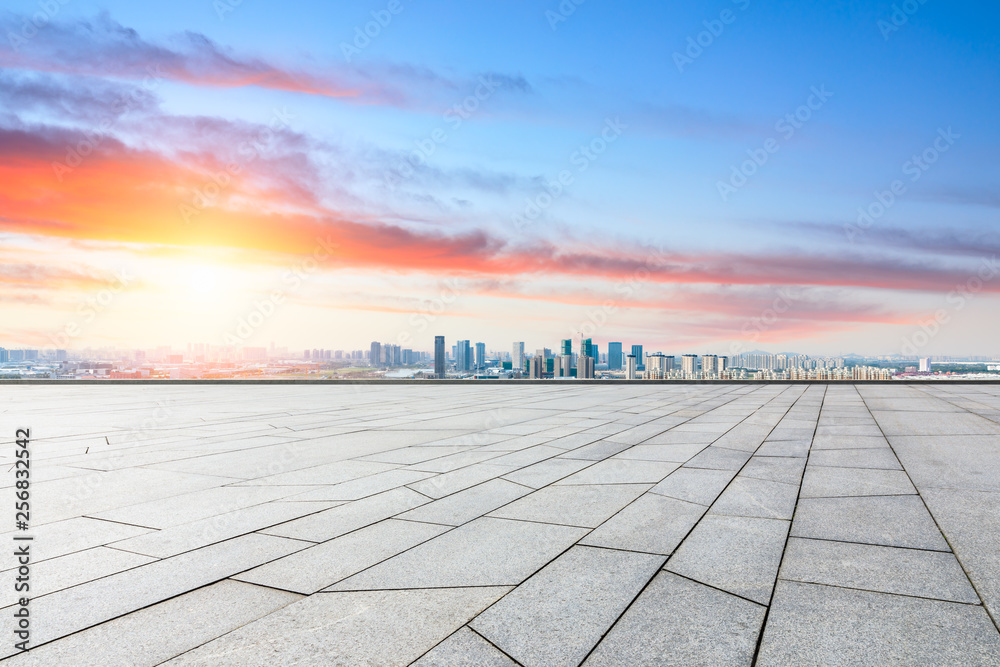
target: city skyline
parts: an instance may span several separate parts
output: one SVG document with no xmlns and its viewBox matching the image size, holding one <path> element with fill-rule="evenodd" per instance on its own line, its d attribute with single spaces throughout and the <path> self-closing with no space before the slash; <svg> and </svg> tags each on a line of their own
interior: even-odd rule
<svg viewBox="0 0 1000 667">
<path fill-rule="evenodd" d="M 241 350 L 285 350 L 291 358 L 313 350 L 349 353 L 364 352 L 367 357 L 373 343 L 383 346 L 391 345 L 399 349 L 433 355 L 436 346 L 435 339 L 442 338 L 446 341 L 449 355 L 458 339 L 435 334 L 425 346 L 411 341 L 403 345 L 387 340 L 371 340 L 362 345 L 335 344 L 328 341 L 316 341 L 311 345 L 297 346 L 271 340 L 252 345 L 214 344 L 205 341 L 150 345 L 81 345 L 60 347 L 54 344 L 40 346 L 11 344 L 0 341 L 0 350 L 32 350 L 44 355 L 59 352 L 77 354 L 87 351 L 114 350 L 125 351 L 136 350 L 140 351 L 167 350 L 183 352 L 194 347 L 217 350 L 229 350 L 236 354 Z M 641 356 L 672 353 L 678 357 L 697 349 L 697 357 L 704 354 L 730 357 L 745 354 L 757 354 L 803 356 L 815 358 L 851 357 L 862 358 L 960 358 L 1000 360 L 1000 351 L 981 350 L 963 354 L 951 353 L 929 354 L 919 345 L 884 354 L 849 351 L 830 354 L 792 348 L 777 348 L 773 346 L 732 344 L 726 349 L 710 346 L 688 346 L 668 345 L 660 346 L 641 343 L 592 337 L 595 346 L 602 350 L 602 355 L 609 354 L 609 346 L 620 345 L 623 359 L 630 354 Z M 485 354 L 492 358 L 499 354 L 504 357 L 511 358 L 510 343 L 486 343 L 472 339 L 463 339 L 470 344 L 470 355 L 476 355 L 476 346 L 483 345 Z M 513 341 L 515 345 L 520 342 L 524 345 L 523 354 L 528 358 L 539 348 L 555 351 L 560 342 L 571 340 L 576 347 L 581 339 L 570 339 L 543 340 L 540 348 L 531 341 Z"/>
<path fill-rule="evenodd" d="M 194 339 L 212 344 L 314 346 L 320 330 L 355 349 L 376 338 L 431 349 L 433 330 L 461 331 L 468 340 L 561 340 L 582 331 L 598 340 L 640 340 L 652 349 L 794 349 L 816 354 L 990 354 L 1000 321 L 994 161 L 1000 141 L 996 122 L 1000 53 L 990 31 L 1000 8 L 916 3 L 914 13 L 882 1 L 790 7 L 739 0 L 691 6 L 513 1 L 502 6 L 397 0 L 340 6 L 311 2 L 275 9 L 248 3 L 180 0 L 167 8 L 110 0 L 39 4 L 35 0 L 11 0 L 0 15 L 0 297 L 4 345 L 32 347 L 141 347 Z M 614 35 L 623 48 L 594 49 L 595 35 Z"/>
</svg>

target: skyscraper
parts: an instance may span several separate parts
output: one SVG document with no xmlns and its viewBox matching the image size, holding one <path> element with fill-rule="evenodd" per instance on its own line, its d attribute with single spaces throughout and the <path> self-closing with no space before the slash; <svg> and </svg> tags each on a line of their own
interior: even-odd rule
<svg viewBox="0 0 1000 667">
<path fill-rule="evenodd" d="M 626 359 L 626 379 L 631 380 L 637 379 L 637 369 L 636 356 L 633 354 L 629 354 Z"/>
<path fill-rule="evenodd" d="M 645 371 L 645 360 L 643 354 L 643 345 L 631 345 L 632 355 L 636 357 L 637 371 Z"/>
<path fill-rule="evenodd" d="M 525 342 L 514 342 L 512 354 L 512 369 L 516 372 L 523 372 L 524 368 L 524 362 L 525 358 L 524 351 Z"/>
<path fill-rule="evenodd" d="M 475 343 L 475 364 L 477 370 L 485 368 L 486 362 L 486 358 L 485 343 Z"/>
<path fill-rule="evenodd" d="M 541 379 L 545 368 L 545 356 L 540 351 L 530 359 L 529 368 L 529 377 L 532 379 Z"/>
<path fill-rule="evenodd" d="M 559 359 L 560 363 L 557 375 L 559 377 L 569 378 L 572 374 L 572 354 L 562 354 Z"/>
<path fill-rule="evenodd" d="M 719 359 L 718 355 L 702 355 L 702 366 L 701 370 L 704 378 L 712 375 L 718 375 L 720 370 Z"/>
<path fill-rule="evenodd" d="M 668 358 L 660 353 L 649 355 L 647 359 L 645 374 L 645 379 L 666 379 L 669 375 Z"/>
<path fill-rule="evenodd" d="M 563 339 L 561 342 L 560 351 L 560 355 L 572 355 L 572 339 Z"/>
<path fill-rule="evenodd" d="M 435 374 L 437 378 L 445 378 L 445 336 L 435 336 L 435 353 L 434 362 Z"/>
<path fill-rule="evenodd" d="M 697 372 L 697 362 L 698 358 L 697 355 L 690 354 L 682 355 L 682 371 L 686 378 L 692 376 Z"/>
<path fill-rule="evenodd" d="M 472 349 L 469 340 L 461 340 L 457 342 L 456 355 L 456 369 L 460 372 L 471 370 L 473 361 L 472 356 Z"/>
<path fill-rule="evenodd" d="M 623 354 L 623 346 L 621 342 L 610 342 L 608 345 L 608 366 L 611 371 L 622 370 Z"/>
<path fill-rule="evenodd" d="M 382 358 L 381 343 L 376 342 L 372 342 L 370 346 L 370 353 L 369 362 L 372 367 L 377 367 L 381 364 Z M 315 353 L 312 358 L 315 358 Z"/>
</svg>

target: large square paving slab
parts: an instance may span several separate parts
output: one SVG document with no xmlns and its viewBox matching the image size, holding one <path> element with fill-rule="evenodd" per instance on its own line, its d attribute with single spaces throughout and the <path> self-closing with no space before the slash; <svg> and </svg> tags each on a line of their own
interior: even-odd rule
<svg viewBox="0 0 1000 667">
<path fill-rule="evenodd" d="M 13 665 L 492 665 L 1000 665 L 1000 386 L 986 383 L 735 383 L 385 382 L 366 384 L 0 384 L 0 461 L 14 464 L 13 429 L 32 426 L 32 520 L 29 532 L 6 527 L 0 552 L 2 659 Z M 15 537 L 31 536 L 31 651 L 21 652 L 13 643 L 19 567 Z M 9 469 L 0 486 L 12 499 L 15 479 Z"/>
</svg>

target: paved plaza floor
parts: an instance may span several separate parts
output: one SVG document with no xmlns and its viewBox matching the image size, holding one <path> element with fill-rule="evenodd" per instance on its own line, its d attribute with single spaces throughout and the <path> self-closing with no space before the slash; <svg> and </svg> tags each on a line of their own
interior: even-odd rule
<svg viewBox="0 0 1000 667">
<path fill-rule="evenodd" d="M 1000 386 L 968 384 L 536 384 L 256 385 L 0 386 L 5 532 L 0 535 L 1 653 L 13 665 L 636 665 L 999 665 L 1000 645 Z M 14 531 L 15 428 L 30 427 L 30 531 Z M 30 535 L 30 652 L 16 650 L 17 568 L 14 537 Z"/>
</svg>

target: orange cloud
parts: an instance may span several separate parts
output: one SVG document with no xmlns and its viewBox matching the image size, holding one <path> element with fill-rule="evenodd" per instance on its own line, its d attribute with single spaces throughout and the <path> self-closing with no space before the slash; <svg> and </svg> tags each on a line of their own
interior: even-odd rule
<svg viewBox="0 0 1000 667">
<path fill-rule="evenodd" d="M 515 243 L 480 229 L 450 234 L 422 231 L 368 219 L 349 218 L 320 205 L 289 178 L 268 171 L 279 166 L 260 160 L 218 185 L 209 175 L 221 166 L 204 155 L 182 154 L 175 160 L 149 150 L 135 150 L 109 137 L 68 172 L 62 167 L 69 149 L 85 139 L 84 135 L 58 131 L 44 134 L 0 129 L 0 227 L 11 231 L 68 238 L 192 247 L 214 247 L 302 255 L 324 249 L 332 255 L 331 266 L 366 267 L 384 271 L 496 277 L 543 275 L 682 285 L 796 285 L 865 287 L 902 290 L 949 291 L 969 277 L 965 273 L 881 259 L 871 260 L 798 254 L 777 255 L 700 255 L 655 251 L 640 247 L 556 247 L 540 241 Z M 994 293 L 1000 286 L 987 282 L 983 289 Z"/>
</svg>

